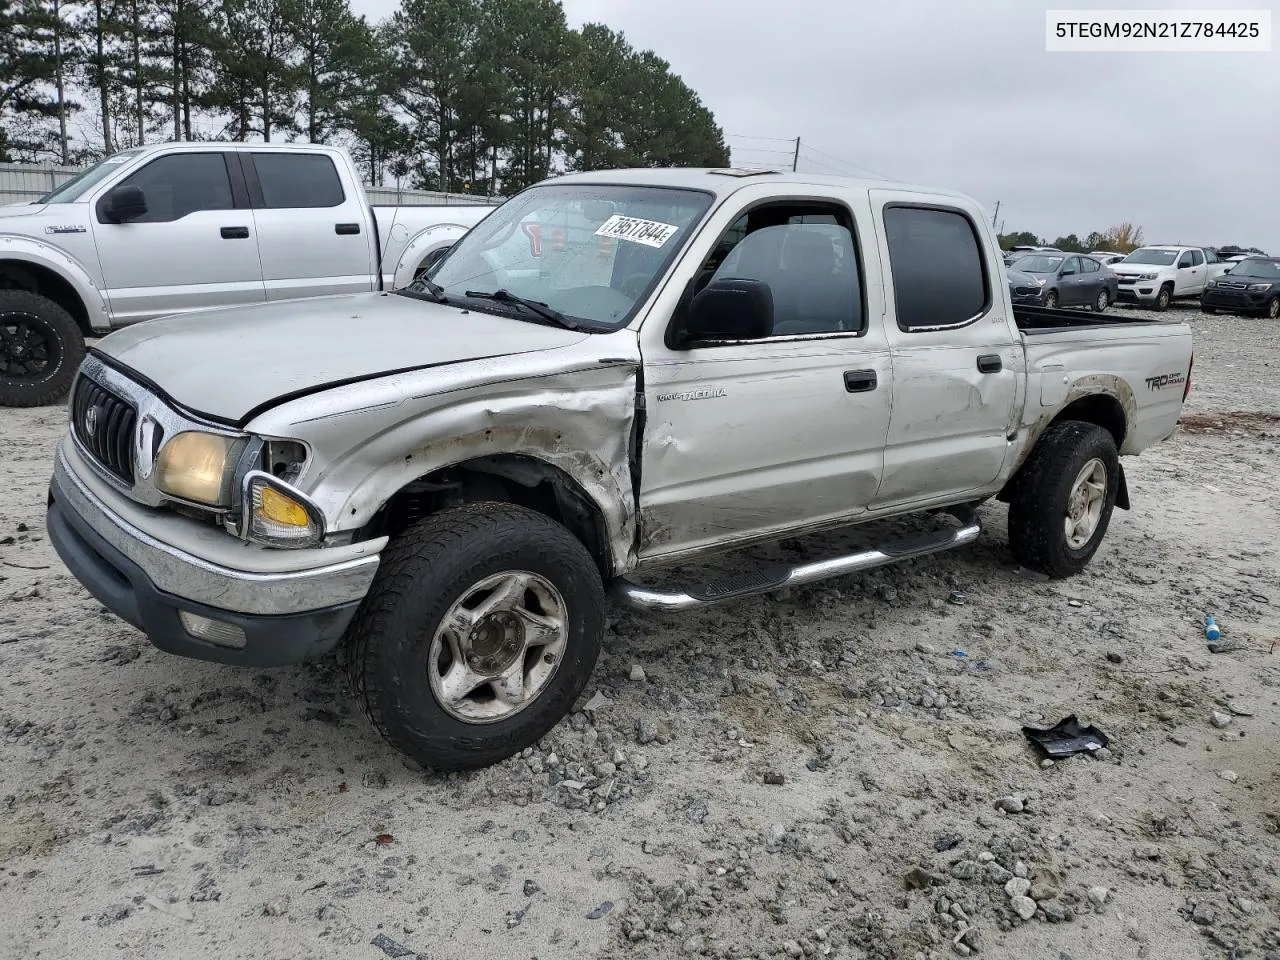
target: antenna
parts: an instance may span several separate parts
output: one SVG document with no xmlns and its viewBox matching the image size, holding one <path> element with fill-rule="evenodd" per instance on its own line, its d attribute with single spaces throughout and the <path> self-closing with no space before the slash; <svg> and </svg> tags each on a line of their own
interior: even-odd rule
<svg viewBox="0 0 1280 960">
<path fill-rule="evenodd" d="M 403 204 L 400 187 L 401 178 L 397 173 L 397 205 L 387 232 L 387 239 L 386 248 L 378 250 L 377 278 L 379 291 L 385 291 L 384 274 L 385 260 L 389 248 L 394 238 L 394 230 L 400 209 Z M 376 213 L 373 209 L 373 205 L 370 201 L 371 220 L 374 222 L 375 238 L 377 237 L 377 226 Z"/>
</svg>

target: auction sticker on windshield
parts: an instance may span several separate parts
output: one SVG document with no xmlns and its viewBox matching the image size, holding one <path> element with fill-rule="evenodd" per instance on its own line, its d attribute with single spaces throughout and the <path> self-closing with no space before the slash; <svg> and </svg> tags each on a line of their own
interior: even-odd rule
<svg viewBox="0 0 1280 960">
<path fill-rule="evenodd" d="M 629 217 L 614 213 L 595 232 L 596 236 L 625 240 L 659 248 L 666 244 L 678 230 L 678 226 L 655 221 Z"/>
</svg>

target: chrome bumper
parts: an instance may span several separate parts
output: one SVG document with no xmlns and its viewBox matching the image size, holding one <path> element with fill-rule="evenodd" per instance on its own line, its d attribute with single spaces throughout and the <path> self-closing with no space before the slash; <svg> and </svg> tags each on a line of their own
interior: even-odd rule
<svg viewBox="0 0 1280 960">
<path fill-rule="evenodd" d="M 115 512 L 77 476 L 61 446 L 56 457 L 53 481 L 61 501 L 105 541 L 144 571 L 156 588 L 168 594 L 220 609 L 255 615 L 285 615 L 326 608 L 363 599 L 377 571 L 379 559 L 376 553 L 308 568 L 273 572 L 255 572 L 229 568 L 166 544 L 132 524 Z M 312 554 L 317 561 L 332 560 L 330 548 L 305 551 L 289 551 L 298 560 L 300 554 Z M 215 530 L 219 536 L 231 536 Z"/>
</svg>

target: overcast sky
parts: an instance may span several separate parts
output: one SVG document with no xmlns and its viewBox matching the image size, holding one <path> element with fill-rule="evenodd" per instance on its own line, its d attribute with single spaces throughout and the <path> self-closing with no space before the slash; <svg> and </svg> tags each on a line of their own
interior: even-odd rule
<svg viewBox="0 0 1280 960">
<path fill-rule="evenodd" d="M 1270 9 L 1277 28 L 1276 0 L 1078 3 L 1025 0 L 896 0 L 890 4 L 833 0 L 563 0 L 570 26 L 596 20 L 624 33 L 637 49 L 654 49 L 702 97 L 728 136 L 735 164 L 789 164 L 785 139 L 801 136 L 801 171 L 865 168 L 895 178 L 966 191 L 999 216 L 1007 231 L 1029 229 L 1051 240 L 1071 232 L 1084 236 L 1125 220 L 1141 225 L 1147 242 L 1258 246 L 1280 256 L 1280 52 L 1222 53 L 1050 53 L 1045 51 L 1045 9 Z M 352 0 L 356 10 L 377 21 L 396 9 L 396 0 Z"/>
</svg>

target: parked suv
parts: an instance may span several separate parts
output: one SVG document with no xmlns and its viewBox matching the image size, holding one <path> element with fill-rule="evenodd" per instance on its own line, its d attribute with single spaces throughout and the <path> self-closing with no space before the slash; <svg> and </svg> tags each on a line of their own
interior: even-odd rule
<svg viewBox="0 0 1280 960">
<path fill-rule="evenodd" d="M 1280 318 L 1280 258 L 1252 257 L 1232 266 L 1227 274 L 1210 282 L 1201 298 L 1201 309 L 1206 313 L 1215 313 L 1219 310 L 1233 313 L 1258 315 L 1273 319 Z"/>
</svg>

